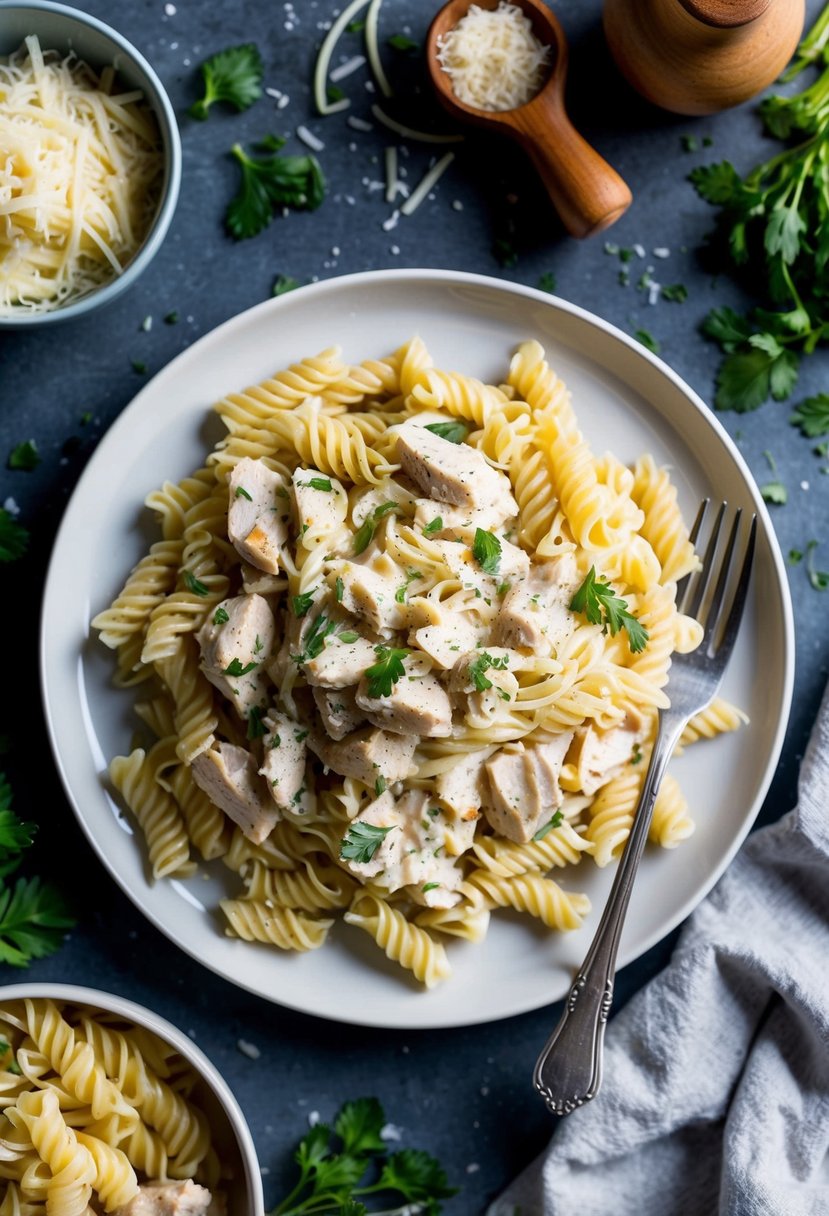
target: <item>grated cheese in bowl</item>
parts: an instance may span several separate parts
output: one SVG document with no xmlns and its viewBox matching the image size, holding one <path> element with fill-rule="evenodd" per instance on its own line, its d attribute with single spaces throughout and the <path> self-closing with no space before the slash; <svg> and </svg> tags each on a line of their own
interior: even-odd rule
<svg viewBox="0 0 829 1216">
<path fill-rule="evenodd" d="M 534 35 L 531 21 L 516 5 L 500 0 L 497 9 L 488 10 L 474 4 L 456 26 L 438 41 L 438 60 L 450 79 L 455 96 L 464 104 L 486 111 L 508 111 L 527 103 L 543 86 L 550 64 L 550 49 Z"/>
<path fill-rule="evenodd" d="M 158 123 L 139 90 L 112 94 L 115 73 L 108 67 L 99 78 L 74 54 L 63 58 L 55 52 L 43 52 L 37 38 L 30 35 L 16 53 L 0 58 L 0 316 L 51 311 L 86 295 L 122 273 L 141 246 L 153 222 L 161 190 L 164 162 Z"/>
</svg>

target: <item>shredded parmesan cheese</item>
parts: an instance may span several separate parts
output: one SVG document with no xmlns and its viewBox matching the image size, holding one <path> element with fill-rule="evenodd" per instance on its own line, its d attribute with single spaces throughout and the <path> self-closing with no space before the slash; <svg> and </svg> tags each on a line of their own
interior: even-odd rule
<svg viewBox="0 0 829 1216">
<path fill-rule="evenodd" d="M 462 103 L 481 110 L 502 112 L 514 109 L 528 102 L 543 85 L 549 66 L 551 50 L 535 36 L 530 19 L 515 5 L 500 0 L 496 10 L 486 10 L 473 4 L 465 17 L 438 42 L 438 59 L 451 81 L 453 92 Z"/>
<path fill-rule="evenodd" d="M 158 127 L 139 90 L 113 94 L 114 73 L 108 68 L 99 79 L 74 54 L 62 59 L 55 53 L 44 53 L 33 35 L 12 56 L 0 57 L 0 314 L 49 311 L 84 295 L 121 273 L 140 247 L 151 224 L 159 196 L 163 165 Z"/>
</svg>

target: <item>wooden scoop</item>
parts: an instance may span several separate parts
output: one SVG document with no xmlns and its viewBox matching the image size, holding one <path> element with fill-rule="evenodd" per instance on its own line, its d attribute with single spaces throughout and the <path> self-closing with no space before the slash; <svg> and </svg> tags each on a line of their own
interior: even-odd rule
<svg viewBox="0 0 829 1216">
<path fill-rule="evenodd" d="M 579 239 L 602 231 L 619 219 L 633 200 L 630 190 L 620 176 L 576 131 L 566 114 L 563 97 L 567 63 L 567 43 L 558 21 L 541 0 L 510 0 L 531 20 L 538 39 L 552 49 L 548 79 L 530 101 L 512 110 L 496 112 L 478 109 L 461 102 L 453 92 L 451 79 L 438 61 L 439 41 L 465 16 L 473 2 L 486 9 L 496 9 L 499 0 L 450 0 L 437 14 L 430 27 L 426 48 L 428 69 L 440 102 L 455 119 L 502 132 L 519 143 L 531 158 L 567 231 Z"/>
</svg>

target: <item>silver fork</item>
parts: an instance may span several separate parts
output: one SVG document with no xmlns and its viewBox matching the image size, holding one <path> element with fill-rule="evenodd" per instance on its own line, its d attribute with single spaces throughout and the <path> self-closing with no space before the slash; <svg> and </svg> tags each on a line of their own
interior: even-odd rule
<svg viewBox="0 0 829 1216">
<path fill-rule="evenodd" d="M 677 588 L 678 609 L 699 619 L 704 629 L 703 641 L 693 653 L 673 656 L 670 683 L 670 707 L 659 714 L 655 743 L 629 837 L 593 942 L 568 994 L 564 1013 L 536 1063 L 532 1083 L 552 1114 L 567 1115 L 595 1096 L 601 1084 L 604 1032 L 612 1003 L 617 949 L 634 882 L 647 838 L 656 796 L 674 747 L 689 719 L 712 701 L 722 680 L 742 618 L 756 541 L 756 517 L 752 514 L 748 538 L 732 594 L 726 602 L 743 513 L 737 509 L 722 555 L 718 556 L 727 506 L 723 501 L 716 516 L 699 573 L 685 577 Z M 710 502 L 702 502 L 690 539 L 696 544 Z"/>
</svg>

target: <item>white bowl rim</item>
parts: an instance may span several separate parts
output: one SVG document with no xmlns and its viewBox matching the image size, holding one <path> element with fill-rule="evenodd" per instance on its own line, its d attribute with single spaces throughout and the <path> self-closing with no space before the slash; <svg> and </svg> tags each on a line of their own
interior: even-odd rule
<svg viewBox="0 0 829 1216">
<path fill-rule="evenodd" d="M 159 120 L 165 163 L 165 181 L 162 187 L 161 204 L 152 226 L 139 249 L 122 274 L 74 302 L 43 312 L 23 312 L 19 315 L 0 316 L 0 328 L 17 329 L 72 320 L 112 301 L 131 286 L 144 271 L 155 256 L 167 234 L 177 206 L 182 176 L 182 151 L 180 134 L 173 107 L 166 90 L 155 70 L 143 54 L 118 31 L 93 15 L 53 0 L 0 0 L 0 16 L 5 8 L 27 9 L 54 13 L 73 20 L 98 32 L 117 46 L 146 76 L 155 91 L 155 97 L 147 100 Z"/>
<path fill-rule="evenodd" d="M 0 1006 L 6 1001 L 28 999 L 47 999 L 73 1005 L 85 1005 L 119 1015 L 142 1026 L 168 1042 L 195 1068 L 217 1097 L 230 1123 L 236 1138 L 245 1171 L 245 1180 L 250 1204 L 250 1216 L 260 1216 L 264 1211 L 264 1197 L 259 1162 L 251 1133 L 239 1103 L 216 1067 L 199 1047 L 184 1033 L 166 1019 L 148 1008 L 115 993 L 72 984 L 32 982 L 0 986 Z"/>
</svg>

